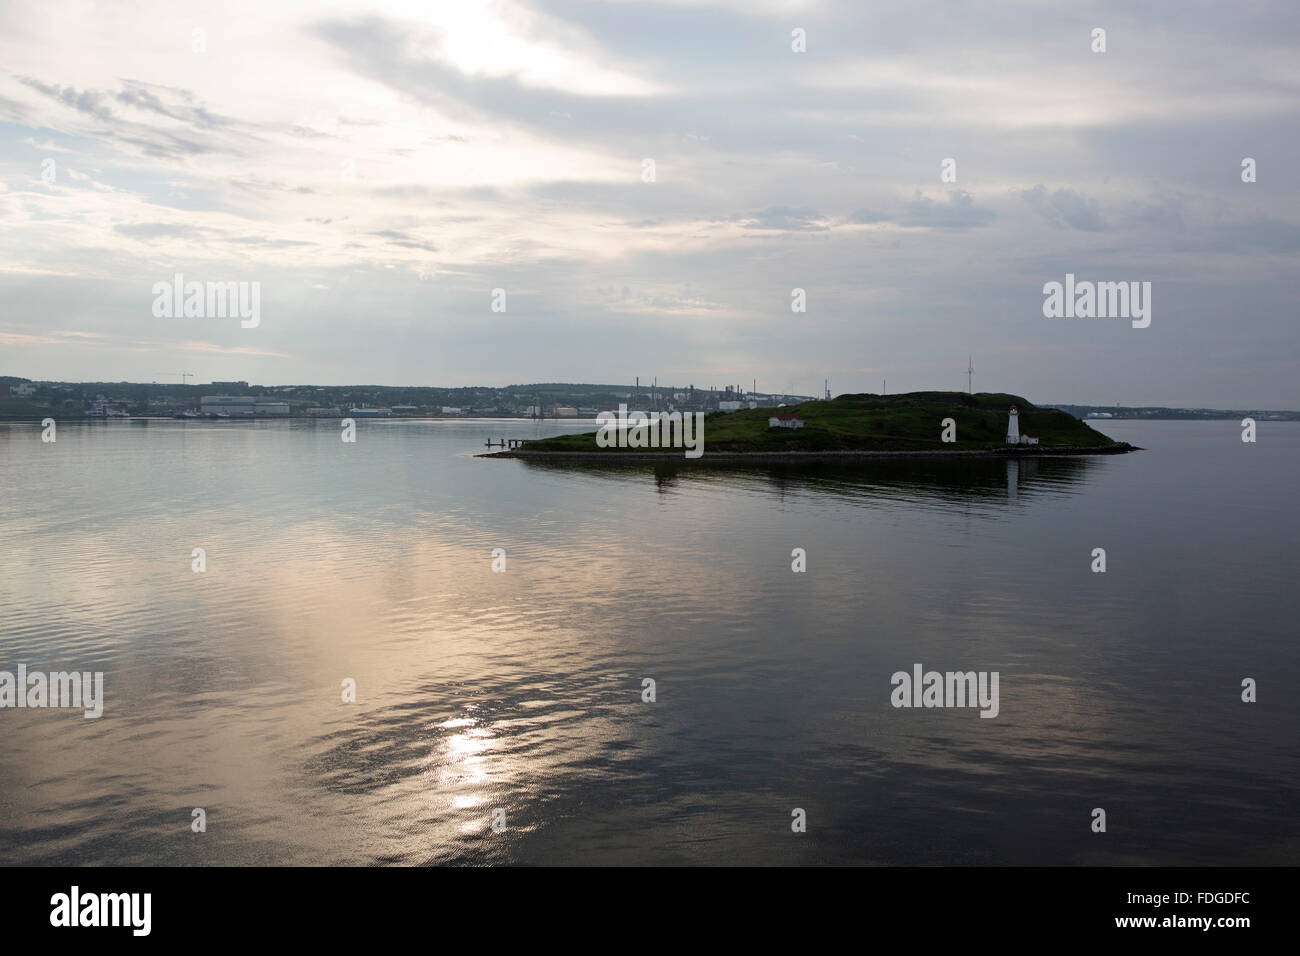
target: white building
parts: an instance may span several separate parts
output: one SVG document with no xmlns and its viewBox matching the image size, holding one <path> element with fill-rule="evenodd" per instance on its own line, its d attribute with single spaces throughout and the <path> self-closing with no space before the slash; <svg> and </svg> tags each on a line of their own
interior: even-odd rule
<svg viewBox="0 0 1300 956">
<path fill-rule="evenodd" d="M 1024 435 L 1020 434 L 1018 420 L 1018 409 L 1013 405 L 1010 409 L 1008 428 L 1006 439 L 1006 444 L 1033 445 L 1039 445 L 1039 440 L 1036 436 Z"/>
<path fill-rule="evenodd" d="M 769 427 L 778 428 L 789 428 L 796 429 L 805 427 L 805 421 L 798 416 L 791 414 L 779 414 L 769 418 Z"/>
<path fill-rule="evenodd" d="M 217 396 L 202 396 L 200 400 L 201 413 L 206 414 L 223 414 L 231 416 L 250 416 L 254 414 L 256 402 L 256 398 L 251 396 Z"/>
<path fill-rule="evenodd" d="M 719 410 L 729 412 L 740 410 L 743 406 L 742 401 L 728 400 L 719 401 L 718 406 Z"/>
<path fill-rule="evenodd" d="M 36 383 L 27 382 L 14 386 L 12 390 L 14 395 L 20 397 L 29 397 L 36 391 Z"/>
</svg>

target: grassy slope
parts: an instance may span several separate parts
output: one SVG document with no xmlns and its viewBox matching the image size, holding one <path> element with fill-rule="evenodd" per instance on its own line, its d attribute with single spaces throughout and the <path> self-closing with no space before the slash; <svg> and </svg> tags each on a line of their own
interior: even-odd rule
<svg viewBox="0 0 1300 956">
<path fill-rule="evenodd" d="M 768 420 L 777 410 L 757 409 L 707 415 L 704 425 L 704 449 L 711 451 L 939 450 L 962 450 L 1004 448 L 1009 406 L 1018 406 L 1021 433 L 1037 436 L 1044 447 L 1069 445 L 1091 447 L 1110 445 L 1113 440 L 1063 411 L 1035 407 L 1021 397 L 1005 394 L 945 392 L 917 392 L 883 396 L 868 394 L 842 395 L 828 401 L 812 401 L 779 410 L 804 417 L 806 427 L 796 430 L 769 428 Z M 528 442 L 524 447 L 530 451 L 650 451 L 654 449 L 599 449 L 593 432 Z M 951 417 L 956 421 L 956 443 L 941 442 L 942 419 Z"/>
</svg>

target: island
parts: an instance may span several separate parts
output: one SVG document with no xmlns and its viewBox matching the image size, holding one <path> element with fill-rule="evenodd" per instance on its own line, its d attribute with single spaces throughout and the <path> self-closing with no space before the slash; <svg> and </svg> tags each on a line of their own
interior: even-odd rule
<svg viewBox="0 0 1300 956">
<path fill-rule="evenodd" d="M 1022 397 L 1003 393 L 923 391 L 891 395 L 852 394 L 772 408 L 754 408 L 703 415 L 703 455 L 696 459 L 685 457 L 683 447 L 629 447 L 627 443 L 600 447 L 595 432 L 538 439 L 480 457 L 544 460 L 681 460 L 714 463 L 759 461 L 831 461 L 908 457 L 1022 457 L 1056 455 L 1118 454 L 1141 449 L 1126 442 L 1117 442 L 1065 411 L 1034 405 Z"/>
</svg>

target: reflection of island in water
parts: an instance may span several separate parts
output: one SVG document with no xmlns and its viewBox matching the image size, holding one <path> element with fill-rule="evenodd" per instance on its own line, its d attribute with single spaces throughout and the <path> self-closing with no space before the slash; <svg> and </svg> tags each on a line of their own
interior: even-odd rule
<svg viewBox="0 0 1300 956">
<path fill-rule="evenodd" d="M 665 493 L 682 483 L 747 486 L 761 485 L 783 497 L 814 495 L 845 499 L 876 498 L 1003 501 L 1043 493 L 1068 493 L 1107 465 L 1106 459 L 1076 456 L 1005 459 L 971 458 L 945 460 L 936 458 L 862 460 L 849 465 L 830 463 L 783 463 L 710 469 L 694 468 L 669 461 L 640 464 L 577 460 L 547 461 L 536 458 L 519 458 L 528 468 L 578 472 L 585 475 L 626 481 L 652 478 L 658 490 Z"/>
</svg>

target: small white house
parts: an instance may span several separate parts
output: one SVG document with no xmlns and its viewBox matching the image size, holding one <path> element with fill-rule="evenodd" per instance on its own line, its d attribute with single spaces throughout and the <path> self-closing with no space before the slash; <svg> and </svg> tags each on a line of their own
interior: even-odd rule
<svg viewBox="0 0 1300 956">
<path fill-rule="evenodd" d="M 779 414 L 769 418 L 769 427 L 778 428 L 792 428 L 796 429 L 805 427 L 805 423 L 803 419 L 793 414 Z"/>
<path fill-rule="evenodd" d="M 1020 444 L 1029 445 L 1036 445 L 1039 443 L 1039 439 L 1035 436 L 1025 435 L 1020 435 Z"/>
</svg>

